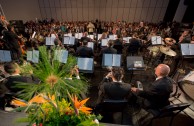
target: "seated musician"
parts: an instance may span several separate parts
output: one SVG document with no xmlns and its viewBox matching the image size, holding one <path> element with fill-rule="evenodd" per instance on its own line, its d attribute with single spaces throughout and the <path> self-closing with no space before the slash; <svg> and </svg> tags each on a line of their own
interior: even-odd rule
<svg viewBox="0 0 194 126">
<path fill-rule="evenodd" d="M 110 71 L 103 80 L 101 85 L 99 86 L 99 90 L 97 104 L 99 104 L 103 102 L 103 100 L 107 99 L 116 100 L 124 100 L 124 99 L 128 100 L 130 97 L 130 93 L 131 85 L 126 83 L 122 82 L 122 79 L 124 75 L 124 72 L 122 68 L 118 67 L 114 67 L 111 69 L 111 73 Z"/>
<path fill-rule="evenodd" d="M 163 64 L 159 64 L 155 69 L 155 74 L 157 77 L 156 79 L 152 84 L 147 90 L 139 90 L 138 88 L 132 87 L 131 90 L 133 92 L 138 96 L 143 98 L 143 101 L 141 105 L 144 109 L 159 109 L 164 107 L 170 104 L 169 100 L 168 100 L 173 90 L 173 86 L 172 82 L 170 78 L 168 78 L 168 75 L 170 71 L 170 67 L 167 65 Z"/>
<path fill-rule="evenodd" d="M 117 51 L 117 54 L 122 54 L 123 46 L 123 40 L 121 39 L 121 35 L 119 34 L 118 33 L 117 38 L 118 39 L 114 40 L 113 49 L 114 47 Z"/>
<path fill-rule="evenodd" d="M 102 48 L 99 54 L 100 57 L 104 56 L 102 55 L 105 54 L 117 54 L 117 50 L 112 47 L 113 45 L 113 40 L 109 40 L 107 44 L 108 47 Z"/>
<path fill-rule="evenodd" d="M 87 46 L 88 42 L 89 41 L 85 40 L 82 42 L 82 46 L 78 47 L 76 52 L 76 56 L 81 57 L 88 57 L 89 58 L 94 56 L 94 54 L 92 48 L 88 47 Z"/>
<path fill-rule="evenodd" d="M 137 56 L 139 48 L 141 47 L 141 43 L 137 38 L 137 34 L 135 34 L 137 33 L 133 34 L 132 39 L 129 40 L 129 45 L 127 50 L 130 56 L 131 54 L 132 56 L 136 54 Z"/>
<path fill-rule="evenodd" d="M 12 96 L 16 96 L 22 89 L 22 88 L 15 87 L 17 86 L 19 82 L 32 84 L 34 83 L 40 83 L 37 81 L 38 82 L 34 82 L 36 81 L 32 76 L 28 76 L 30 77 L 20 75 L 20 69 L 17 63 L 11 62 L 4 64 L 4 68 L 5 72 L 9 74 L 11 76 L 9 76 L 3 80 L 3 81 L 0 85 L 0 98 L 1 104 L 0 108 L 4 109 L 5 105 L 10 105 L 10 103 L 11 99 L 9 97 L 7 100 L 6 94 L 8 94 Z"/>
</svg>

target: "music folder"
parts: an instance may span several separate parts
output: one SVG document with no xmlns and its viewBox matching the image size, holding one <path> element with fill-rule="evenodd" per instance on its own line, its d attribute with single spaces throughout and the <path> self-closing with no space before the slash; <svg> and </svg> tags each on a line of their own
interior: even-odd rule
<svg viewBox="0 0 194 126">
<path fill-rule="evenodd" d="M 39 59 L 39 51 L 38 50 L 34 50 L 32 51 L 27 51 L 27 61 L 30 61 L 34 63 L 38 63 Z"/>
<path fill-rule="evenodd" d="M 130 43 L 129 40 L 133 37 L 123 37 L 123 39 L 125 42 L 126 43 Z"/>
<path fill-rule="evenodd" d="M 162 40 L 161 36 L 152 36 L 151 39 L 152 45 L 161 45 L 162 44 Z"/>
<path fill-rule="evenodd" d="M 11 54 L 9 50 L 0 50 L 0 62 L 9 62 L 13 59 L 11 59 Z"/>
<path fill-rule="evenodd" d="M 75 37 L 71 37 L 65 36 L 63 38 L 63 43 L 67 45 L 74 45 L 75 43 Z"/>
<path fill-rule="evenodd" d="M 55 37 L 46 37 L 46 45 L 54 45 L 54 40 L 57 38 Z"/>
<path fill-rule="evenodd" d="M 143 57 L 141 56 L 128 56 L 127 59 L 127 69 L 130 70 L 144 70 L 145 66 L 144 64 Z"/>
<path fill-rule="evenodd" d="M 55 50 L 54 57 L 55 60 L 57 60 L 62 63 L 67 63 L 68 53 L 68 51 L 66 50 Z"/>
<path fill-rule="evenodd" d="M 93 73 L 94 62 L 93 58 L 84 58 L 78 57 L 77 60 L 77 64 L 79 68 L 79 71 L 85 73 Z"/>
<path fill-rule="evenodd" d="M 93 51 L 94 48 L 94 43 L 92 42 L 88 42 L 87 47 L 93 48 L 92 49 Z"/>
<path fill-rule="evenodd" d="M 101 46 L 107 46 L 108 40 L 109 39 L 102 39 L 101 42 Z"/>
<path fill-rule="evenodd" d="M 181 44 L 181 50 L 182 56 L 194 56 L 194 44 L 187 43 L 189 44 L 185 43 L 183 44 Z"/>
<path fill-rule="evenodd" d="M 102 66 L 107 67 L 117 66 L 120 67 L 121 65 L 121 54 L 103 54 Z"/>
</svg>

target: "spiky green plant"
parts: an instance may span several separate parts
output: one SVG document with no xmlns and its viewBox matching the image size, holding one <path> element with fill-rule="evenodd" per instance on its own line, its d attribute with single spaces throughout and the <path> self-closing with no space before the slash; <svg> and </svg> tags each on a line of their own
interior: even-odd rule
<svg viewBox="0 0 194 126">
<path fill-rule="evenodd" d="M 81 93 L 87 93 L 88 85 L 84 77 L 81 77 L 81 79 L 74 79 L 70 80 L 68 79 L 64 79 L 70 77 L 70 72 L 72 69 L 76 64 L 76 57 L 74 57 L 70 55 L 68 57 L 67 63 L 65 64 L 61 63 L 57 60 L 55 60 L 55 54 L 54 56 L 55 49 L 48 51 L 46 47 L 42 46 L 43 47 L 39 47 L 39 55 L 40 53 L 39 63 L 31 65 L 32 64 L 22 65 L 23 73 L 28 74 L 32 74 L 33 72 L 33 77 L 37 78 L 40 80 L 40 84 L 31 84 L 29 87 L 29 84 L 19 84 L 19 88 L 20 87 L 25 89 L 21 92 L 20 97 L 24 99 L 29 99 L 33 97 L 33 95 L 42 93 L 46 94 L 55 95 L 64 98 L 68 97 L 67 92 L 68 90 L 71 94 L 75 94 L 79 97 Z"/>
</svg>

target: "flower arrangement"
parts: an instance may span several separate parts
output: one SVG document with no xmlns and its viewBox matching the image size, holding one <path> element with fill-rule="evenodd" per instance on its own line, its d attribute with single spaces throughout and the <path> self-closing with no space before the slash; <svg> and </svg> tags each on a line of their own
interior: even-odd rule
<svg viewBox="0 0 194 126">
<path fill-rule="evenodd" d="M 34 78 L 38 78 L 39 84 L 31 84 L 31 85 L 23 83 L 18 84 L 18 88 L 23 88 L 24 90 L 20 92 L 19 98 L 23 99 L 29 102 L 25 102 L 16 98 L 12 102 L 13 105 L 20 106 L 16 109 L 23 110 L 28 113 L 28 117 L 23 120 L 29 122 L 30 125 L 37 126 L 63 126 L 61 125 L 70 126 L 93 126 L 100 125 L 95 122 L 96 119 L 100 119 L 101 117 L 90 113 L 92 109 L 85 106 L 85 104 L 89 99 L 79 100 L 84 95 L 82 94 L 86 94 L 89 86 L 84 77 L 78 77 L 78 69 L 76 65 L 76 58 L 70 55 L 68 57 L 67 63 L 63 64 L 56 60 L 54 55 L 55 49 L 48 51 L 44 45 L 43 47 L 39 47 L 39 51 L 40 57 L 39 63 L 35 64 L 26 64 L 21 66 L 23 75 L 33 75 Z M 73 74 L 76 76 L 74 80 Z M 69 95 L 73 93 L 75 95 Z M 71 79 L 66 79 L 70 77 Z"/>
<path fill-rule="evenodd" d="M 21 107 L 16 109 L 26 108 L 24 110 L 28 113 L 28 117 L 24 119 L 23 117 L 22 120 L 24 120 L 29 121 L 30 125 L 35 126 L 63 126 L 61 125 L 70 126 L 98 126 L 99 124 L 98 119 L 101 119 L 101 115 L 97 116 L 93 114 L 90 113 L 92 109 L 85 106 L 85 104 L 88 100 L 89 98 L 79 101 L 77 97 L 75 96 L 71 96 L 68 92 L 69 96 L 69 103 L 67 100 L 63 99 L 60 100 L 55 98 L 55 96 L 50 97 L 50 95 L 48 96 L 41 94 L 38 95 L 31 99 L 28 103 L 23 101 L 19 99 L 13 99 L 12 104 L 16 106 L 20 106 Z"/>
</svg>

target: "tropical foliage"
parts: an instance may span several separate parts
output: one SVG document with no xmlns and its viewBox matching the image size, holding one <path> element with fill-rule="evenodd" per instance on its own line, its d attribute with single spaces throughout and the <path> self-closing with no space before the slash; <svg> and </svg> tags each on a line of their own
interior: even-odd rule
<svg viewBox="0 0 194 126">
<path fill-rule="evenodd" d="M 64 78 L 68 78 L 72 76 L 71 74 L 71 70 L 76 66 L 76 58 L 70 55 L 68 56 L 67 63 L 64 64 L 59 62 L 55 57 L 55 49 L 48 51 L 47 50 L 45 46 L 41 47 L 39 47 L 40 57 L 39 63 L 34 64 L 30 64 L 28 63 L 22 66 L 21 66 L 23 74 L 33 74 L 33 78 L 39 78 L 35 80 L 41 82 L 37 85 L 38 84 L 33 84 L 29 87 L 28 84 L 19 84 L 18 88 L 19 87 L 24 89 L 21 93 L 20 97 L 24 99 L 28 100 L 34 96 L 35 94 L 42 93 L 48 93 L 48 91 L 51 95 L 55 95 L 66 98 L 67 96 L 67 91 L 72 94 L 76 94 L 79 98 L 80 94 L 86 94 L 88 89 L 88 85 L 84 77 L 81 77 L 81 79 L 74 79 L 70 80 Z"/>
<path fill-rule="evenodd" d="M 39 48 L 39 63 L 33 64 L 25 63 L 21 68 L 23 74 L 32 76 L 37 84 L 30 84 L 32 85 L 22 83 L 18 84 L 18 88 L 23 88 L 24 90 L 20 92 L 19 98 L 23 99 L 28 102 L 21 100 L 16 99 L 11 102 L 15 105 L 20 107 L 16 109 L 24 110 L 28 113 L 28 117 L 26 121 L 30 122 L 30 125 L 35 124 L 33 125 L 59 126 L 63 125 L 68 126 L 85 126 L 85 125 L 89 126 L 93 126 L 98 125 L 94 121 L 97 117 L 90 113 L 92 109 L 84 106 L 88 99 L 82 100 L 83 101 L 78 100 L 82 94 L 86 94 L 88 89 L 88 85 L 85 78 L 81 75 L 81 79 L 72 78 L 77 71 L 76 58 L 70 55 L 68 56 L 67 63 L 63 64 L 56 60 L 55 49 L 49 50 L 49 52 L 45 46 Z M 73 79 L 66 79 L 70 77 Z M 75 95 L 69 95 L 73 93 Z"/>
</svg>

